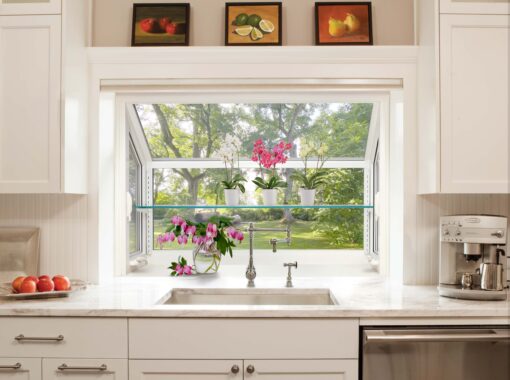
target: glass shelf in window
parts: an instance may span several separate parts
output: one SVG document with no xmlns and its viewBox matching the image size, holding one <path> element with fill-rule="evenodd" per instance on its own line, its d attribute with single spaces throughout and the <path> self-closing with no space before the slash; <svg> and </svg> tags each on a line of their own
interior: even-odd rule
<svg viewBox="0 0 510 380">
<path fill-rule="evenodd" d="M 276 205 L 272 206 L 262 205 L 239 205 L 235 206 L 221 205 L 138 205 L 135 207 L 139 210 L 164 209 L 372 209 L 373 205 L 354 205 L 348 204 L 346 205 L 315 205 L 311 206 L 295 205 Z"/>
</svg>

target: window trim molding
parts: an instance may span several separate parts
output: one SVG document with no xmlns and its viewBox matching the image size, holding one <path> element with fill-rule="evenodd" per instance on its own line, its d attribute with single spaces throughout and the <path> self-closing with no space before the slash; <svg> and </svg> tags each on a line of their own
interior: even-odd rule
<svg viewBox="0 0 510 380">
<path fill-rule="evenodd" d="M 311 80 L 372 78 L 377 79 L 395 78 L 402 80 L 403 88 L 391 90 L 390 109 L 387 119 L 392 136 L 397 137 L 403 144 L 397 158 L 400 162 L 396 170 L 401 178 L 391 183 L 390 206 L 392 210 L 389 231 L 392 252 L 388 269 L 392 280 L 397 283 L 414 284 L 416 279 L 414 275 L 423 259 L 417 253 L 417 222 L 416 218 L 417 190 L 415 178 L 417 163 L 417 54 L 418 50 L 415 46 L 355 47 L 332 51 L 328 49 L 295 47 L 293 53 L 285 47 L 274 49 L 243 50 L 236 58 L 228 54 L 235 53 L 234 49 L 218 47 L 211 50 L 187 48 L 177 57 L 164 48 L 160 49 L 98 48 L 89 49 L 90 56 L 89 84 L 89 118 L 88 141 L 89 145 L 88 174 L 88 207 L 87 236 L 90 248 L 87 257 L 87 280 L 96 283 L 110 280 L 116 273 L 113 266 L 115 252 L 117 247 L 114 242 L 114 218 L 105 218 L 115 198 L 112 183 L 116 168 L 106 163 L 111 161 L 112 154 L 103 147 L 113 142 L 104 136 L 114 130 L 123 117 L 122 113 L 116 115 L 115 98 L 122 92 L 102 88 L 101 81 L 155 81 L 163 79 L 193 79 L 199 81 L 205 78 L 220 80 L 226 79 L 235 81 L 243 78 L 258 79 L 262 73 L 271 73 L 271 78 L 291 80 L 298 78 L 307 78 Z M 397 125 L 391 114 L 397 101 L 403 112 L 402 126 Z M 254 58 L 254 63 L 240 66 L 241 60 L 245 63 L 247 58 Z M 133 60 L 124 60 L 124 53 L 133 55 Z M 151 58 L 150 51 L 159 56 L 160 60 Z M 203 61 L 204 53 L 208 58 L 207 62 Z M 220 64 L 210 65 L 213 61 Z"/>
</svg>

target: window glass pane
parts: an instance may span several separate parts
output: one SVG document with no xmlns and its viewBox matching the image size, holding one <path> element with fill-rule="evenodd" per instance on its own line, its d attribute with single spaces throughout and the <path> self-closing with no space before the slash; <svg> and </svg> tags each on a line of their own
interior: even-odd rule
<svg viewBox="0 0 510 380">
<path fill-rule="evenodd" d="M 220 159 L 215 154 L 228 134 L 236 136 L 242 141 L 241 157 L 249 160 L 255 139 L 262 138 L 266 144 L 272 145 L 281 140 L 292 143 L 294 147 L 290 153 L 291 159 L 301 159 L 303 142 L 313 145 L 322 143 L 330 159 L 341 159 L 360 160 L 364 159 L 373 105 L 369 103 L 303 103 L 299 104 L 287 103 L 285 104 L 136 104 L 135 108 L 139 117 L 153 159 Z"/>
<path fill-rule="evenodd" d="M 129 253 L 135 253 L 141 251 L 141 228 L 140 217 L 136 210 L 136 205 L 142 197 L 140 197 L 141 177 L 141 166 L 138 158 L 133 146 L 129 143 L 128 164 L 128 188 L 129 200 L 131 203 L 131 213 L 129 214 L 128 225 L 128 247 Z"/>
<path fill-rule="evenodd" d="M 155 209 L 153 213 L 154 221 L 154 248 L 159 249 L 156 239 L 168 226 L 173 215 L 179 215 L 191 219 L 200 218 L 205 213 L 217 212 L 226 215 L 240 215 L 242 222 L 257 222 L 257 227 L 281 227 L 286 223 L 291 223 L 293 241 L 290 247 L 281 244 L 280 249 L 346 249 L 363 249 L 363 241 L 364 209 L 352 210 L 325 209 L 315 210 L 248 209 L 237 209 L 233 210 Z M 155 205 L 208 204 L 224 204 L 223 188 L 219 184 L 225 174 L 222 169 L 153 169 L 153 192 Z M 326 184 L 317 192 L 316 204 L 363 204 L 364 184 L 364 169 L 327 169 Z M 241 196 L 241 204 L 262 204 L 261 194 L 250 181 L 257 175 L 257 169 L 241 169 L 242 173 L 248 181 L 246 185 L 246 193 Z M 292 179 L 291 175 L 294 169 L 285 169 L 283 174 L 288 180 L 289 186 L 287 191 L 282 190 L 279 194 L 279 204 L 299 204 L 298 185 Z M 256 249 L 270 249 L 268 242 L 275 234 L 257 232 L 256 237 Z M 164 244 L 163 249 L 179 249 L 178 244 Z"/>
</svg>

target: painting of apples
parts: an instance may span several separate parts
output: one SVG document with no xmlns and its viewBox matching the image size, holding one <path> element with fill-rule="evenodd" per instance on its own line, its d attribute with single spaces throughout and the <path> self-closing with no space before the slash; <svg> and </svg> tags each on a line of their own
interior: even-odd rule
<svg viewBox="0 0 510 380">
<path fill-rule="evenodd" d="M 132 42 L 132 46 L 172 46 L 174 45 L 189 46 L 189 39 L 190 5 L 182 3 L 163 4 L 159 3 L 155 4 L 142 3 L 144 4 L 133 4 Z"/>
<path fill-rule="evenodd" d="M 371 3 L 369 2 L 320 2 L 315 4 L 316 28 L 316 45 L 373 45 Z"/>
</svg>

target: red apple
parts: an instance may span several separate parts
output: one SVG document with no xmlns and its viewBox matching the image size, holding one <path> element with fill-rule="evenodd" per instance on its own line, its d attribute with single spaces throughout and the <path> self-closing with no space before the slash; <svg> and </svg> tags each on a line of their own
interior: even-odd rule
<svg viewBox="0 0 510 380">
<path fill-rule="evenodd" d="M 177 24 L 175 23 L 169 23 L 166 27 L 166 33 L 169 35 L 174 35 L 176 32 L 177 28 Z"/>
<path fill-rule="evenodd" d="M 69 279 L 65 276 L 61 275 L 57 275 L 53 277 L 54 287 L 55 291 L 66 291 L 70 289 L 71 287 L 71 283 Z"/>
<path fill-rule="evenodd" d="M 15 278 L 12 283 L 12 287 L 15 292 L 19 292 L 20 287 L 23 281 L 24 281 L 26 277 L 22 276 L 18 276 L 20 277 Z"/>
<path fill-rule="evenodd" d="M 37 284 L 39 282 L 39 278 L 36 276 L 29 276 L 25 278 L 28 280 L 34 281 Z"/>
<path fill-rule="evenodd" d="M 37 290 L 40 292 L 49 292 L 54 290 L 54 282 L 50 279 L 41 279 L 37 284 Z"/>
<path fill-rule="evenodd" d="M 37 290 L 37 286 L 36 282 L 28 278 L 26 278 L 21 284 L 20 288 L 19 289 L 19 293 L 35 293 Z"/>
<path fill-rule="evenodd" d="M 167 25 L 171 24 L 171 21 L 169 17 L 164 17 L 159 19 L 159 27 L 161 31 L 165 31 L 167 26 Z"/>
<path fill-rule="evenodd" d="M 38 277 L 39 281 L 44 280 L 51 280 L 51 277 L 47 275 L 42 275 Z"/>
<path fill-rule="evenodd" d="M 159 23 L 157 19 L 153 18 L 147 18 L 140 21 L 140 27 L 144 32 L 151 33 L 155 33 L 159 31 Z"/>
</svg>

